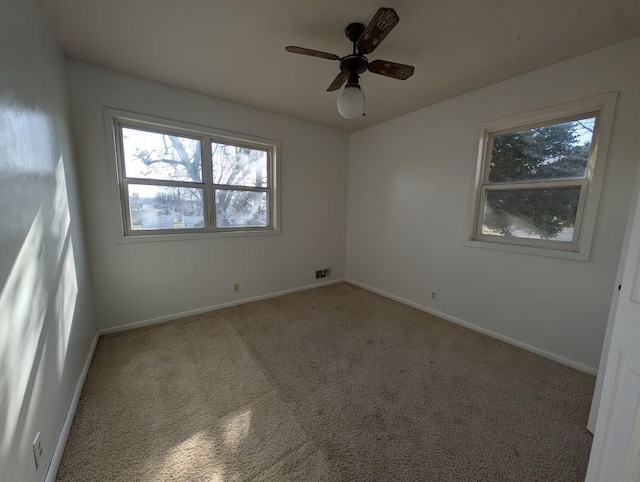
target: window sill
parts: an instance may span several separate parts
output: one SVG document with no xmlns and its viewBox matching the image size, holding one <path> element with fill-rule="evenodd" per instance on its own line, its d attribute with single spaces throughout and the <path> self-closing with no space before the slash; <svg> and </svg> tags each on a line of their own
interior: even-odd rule
<svg viewBox="0 0 640 482">
<path fill-rule="evenodd" d="M 574 251 L 559 249 L 538 247 L 532 246 L 513 244 L 509 244 L 501 242 L 495 242 L 475 240 L 468 240 L 464 242 L 465 246 L 505 251 L 517 253 L 543 256 L 557 258 L 580 261 L 589 261 L 589 253 L 584 250 L 580 251 Z"/>
<path fill-rule="evenodd" d="M 169 234 L 151 234 L 147 235 L 143 234 L 126 236 L 121 233 L 117 236 L 116 243 L 118 244 L 141 243 L 171 241 L 180 241 L 195 240 L 214 239 L 234 237 L 246 237 L 261 236 L 280 235 L 280 229 L 262 229 L 257 231 L 245 230 L 237 230 L 225 232 L 220 231 L 214 232 L 207 232 L 197 233 L 193 232 Z"/>
</svg>

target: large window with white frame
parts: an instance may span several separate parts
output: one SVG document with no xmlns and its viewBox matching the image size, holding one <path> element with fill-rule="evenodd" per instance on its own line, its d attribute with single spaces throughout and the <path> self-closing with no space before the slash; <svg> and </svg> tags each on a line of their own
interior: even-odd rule
<svg viewBox="0 0 640 482">
<path fill-rule="evenodd" d="M 112 124 L 123 233 L 125 238 L 172 237 L 176 235 L 230 233 L 240 234 L 277 232 L 276 158 L 278 149 L 276 142 L 133 114 L 107 110 L 107 117 Z"/>
<path fill-rule="evenodd" d="M 479 158 L 476 178 L 472 227 L 469 244 L 487 247 L 584 260 L 588 258 L 594 227 L 615 100 L 615 93 L 493 122 L 482 125 Z"/>
</svg>

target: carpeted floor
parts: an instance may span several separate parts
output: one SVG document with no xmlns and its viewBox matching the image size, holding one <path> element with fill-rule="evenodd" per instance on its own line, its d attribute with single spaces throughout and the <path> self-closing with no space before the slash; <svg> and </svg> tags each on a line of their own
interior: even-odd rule
<svg viewBox="0 0 640 482">
<path fill-rule="evenodd" d="M 83 392 L 58 476 L 58 481 L 439 481 L 584 481 L 592 436 L 585 430 L 595 378 L 345 283 L 101 338 Z"/>
</svg>

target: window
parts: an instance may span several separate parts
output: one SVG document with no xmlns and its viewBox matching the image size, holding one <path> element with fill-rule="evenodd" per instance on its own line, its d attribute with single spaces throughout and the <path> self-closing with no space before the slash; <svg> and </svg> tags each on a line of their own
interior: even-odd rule
<svg viewBox="0 0 640 482">
<path fill-rule="evenodd" d="M 472 228 L 469 245 L 578 259 L 588 259 L 613 112 L 615 93 L 482 125 L 479 160 L 475 188 Z"/>
<path fill-rule="evenodd" d="M 171 237 L 190 235 L 273 233 L 277 231 L 277 211 L 275 182 L 277 143 L 219 131 L 107 109 L 106 114 L 113 129 L 114 147 L 120 211 L 124 238 Z"/>
</svg>

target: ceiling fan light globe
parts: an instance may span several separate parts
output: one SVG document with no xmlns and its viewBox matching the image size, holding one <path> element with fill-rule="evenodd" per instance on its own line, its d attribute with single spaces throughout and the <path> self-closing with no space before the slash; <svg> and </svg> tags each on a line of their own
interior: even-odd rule
<svg viewBox="0 0 640 482">
<path fill-rule="evenodd" d="M 365 101 L 364 94 L 360 88 L 355 86 L 346 86 L 340 93 L 337 100 L 337 108 L 340 115 L 347 119 L 354 119 L 364 114 Z"/>
</svg>

